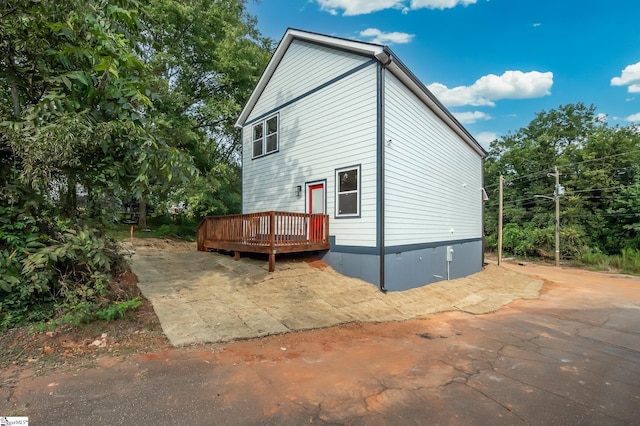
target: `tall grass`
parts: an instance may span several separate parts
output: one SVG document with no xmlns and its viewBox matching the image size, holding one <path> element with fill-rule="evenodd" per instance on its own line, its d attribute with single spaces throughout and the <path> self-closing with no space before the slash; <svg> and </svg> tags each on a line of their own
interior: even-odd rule
<svg viewBox="0 0 640 426">
<path fill-rule="evenodd" d="M 624 248 L 619 255 L 607 255 L 596 249 L 588 249 L 579 254 L 577 261 L 582 264 L 593 267 L 599 270 L 617 270 L 624 273 L 635 274 L 640 274 L 640 250 L 632 248 Z"/>
<path fill-rule="evenodd" d="M 613 265 L 624 272 L 635 274 L 640 273 L 640 250 L 635 249 L 631 248 L 621 249 L 621 254 L 618 256 L 614 256 L 612 260 L 613 261 Z"/>
</svg>

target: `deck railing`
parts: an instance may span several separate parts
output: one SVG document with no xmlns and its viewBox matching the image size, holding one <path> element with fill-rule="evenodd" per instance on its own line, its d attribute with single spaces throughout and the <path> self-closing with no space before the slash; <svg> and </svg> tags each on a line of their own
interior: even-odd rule
<svg viewBox="0 0 640 426">
<path fill-rule="evenodd" d="M 235 251 L 238 258 L 240 252 L 260 252 L 269 254 L 269 270 L 273 271 L 275 267 L 275 254 L 279 253 L 329 249 L 329 222 L 328 215 L 270 211 L 257 213 L 222 216 L 209 216 L 204 218 L 198 227 L 197 240 L 198 250 L 217 249 Z"/>
</svg>

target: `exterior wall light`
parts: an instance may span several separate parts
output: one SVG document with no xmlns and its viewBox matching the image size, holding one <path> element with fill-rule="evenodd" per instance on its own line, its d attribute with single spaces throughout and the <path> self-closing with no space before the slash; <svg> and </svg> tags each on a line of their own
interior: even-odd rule
<svg viewBox="0 0 640 426">
<path fill-rule="evenodd" d="M 297 197 L 300 197 L 302 193 L 302 187 L 303 186 L 299 185 L 295 187 L 295 193 Z"/>
</svg>

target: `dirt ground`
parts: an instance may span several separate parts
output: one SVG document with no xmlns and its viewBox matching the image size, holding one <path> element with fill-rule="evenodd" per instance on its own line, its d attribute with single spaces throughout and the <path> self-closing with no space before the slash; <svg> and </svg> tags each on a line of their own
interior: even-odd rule
<svg viewBox="0 0 640 426">
<path fill-rule="evenodd" d="M 83 326 L 60 325 L 54 328 L 47 326 L 27 326 L 9 330 L 0 335 L 0 368 L 11 376 L 20 375 L 41 375 L 53 370 L 61 370 L 95 366 L 99 357 L 128 358 L 137 354 L 167 349 L 171 346 L 163 333 L 156 315 L 150 302 L 143 298 L 143 304 L 134 312 L 130 313 L 124 318 L 109 322 L 99 321 Z M 128 273 L 121 278 L 127 281 L 128 285 L 136 287 L 137 279 L 134 274 Z M 5 373 L 0 377 L 5 378 Z"/>
<path fill-rule="evenodd" d="M 15 381 L 16 377 L 40 376 L 53 371 L 72 371 L 83 368 L 88 368 L 128 359 L 136 355 L 154 353 L 170 349 L 171 345 L 164 334 L 151 303 L 143 297 L 143 304 L 134 312 L 129 313 L 127 317 L 110 322 L 99 321 L 83 326 L 64 325 L 53 328 L 46 326 L 41 327 L 29 326 L 12 329 L 0 334 L 0 368 L 4 373 L 0 375 L 0 386 L 4 386 Z M 169 239 L 133 238 L 133 246 L 169 251 L 196 251 L 195 243 Z M 123 287 L 140 296 L 135 274 L 128 272 L 119 278 Z M 328 266 L 318 259 L 310 257 L 305 259 L 313 267 L 322 269 Z"/>
<path fill-rule="evenodd" d="M 104 359 L 126 359 L 135 355 L 153 353 L 170 349 L 171 345 L 163 333 L 158 319 L 150 302 L 143 298 L 143 305 L 125 318 L 107 323 L 100 321 L 84 326 L 76 327 L 68 325 L 45 330 L 30 326 L 10 330 L 0 335 L 0 368 L 7 372 L 2 377 L 21 375 L 40 375 L 52 370 L 91 367 L 110 362 Z M 547 264 L 528 262 L 523 267 L 514 261 L 505 261 L 504 267 L 545 280 L 544 292 L 557 283 L 569 282 L 577 276 L 586 283 L 617 284 L 623 275 L 612 273 L 596 273 L 571 267 L 551 268 Z M 314 340 L 327 341 L 327 347 L 352 341 L 354 331 L 364 332 L 372 338 L 378 338 L 397 331 L 398 323 L 393 322 L 377 324 L 351 324 L 337 327 L 339 334 L 335 329 L 314 331 Z M 166 251 L 195 251 L 195 243 L 168 239 L 134 238 L 133 245 Z M 307 339 L 304 333 L 294 333 L 290 336 L 278 336 L 269 338 L 279 340 L 286 339 L 292 345 L 304 344 Z M 322 269 L 328 265 L 311 255 L 310 257 L 288 259 L 295 261 L 305 261 L 315 268 Z M 138 278 L 130 272 L 119 278 L 129 287 L 135 286 Z M 289 353 L 278 355 L 288 357 L 294 356 Z M 487 258 L 492 265 L 496 259 Z"/>
<path fill-rule="evenodd" d="M 0 401 L 19 401 L 43 386 L 51 388 L 53 394 L 58 384 L 69 378 L 106 369 L 125 370 L 136 382 L 145 379 L 149 367 L 139 367 L 145 363 L 157 363 L 156 368 L 183 363 L 230 368 L 245 366 L 244 370 L 233 370 L 233 384 L 254 383 L 256 374 L 267 374 L 267 369 L 276 364 L 286 366 L 286 376 L 268 379 L 286 391 L 284 397 L 254 388 L 252 392 L 261 394 L 264 413 L 277 409 L 284 399 L 313 411 L 315 402 L 323 404 L 322 386 L 314 387 L 316 394 L 305 393 L 305 400 L 296 400 L 297 385 L 304 389 L 312 365 L 326 364 L 324 387 L 341 390 L 346 400 L 364 391 L 361 383 L 349 377 L 363 377 L 384 365 L 386 377 L 410 373 L 424 355 L 413 348 L 426 340 L 441 346 L 444 352 L 453 340 L 460 339 L 460 332 L 473 317 L 459 312 L 437 314 L 412 321 L 362 324 L 354 323 L 320 330 L 292 333 L 238 342 L 201 345 L 178 349 L 172 348 L 162 333 L 158 320 L 149 302 L 145 301 L 141 307 L 127 318 L 109 323 L 95 323 L 85 327 L 61 327 L 55 330 L 37 331 L 30 328 L 14 329 L 0 336 Z M 570 300 L 578 284 L 581 291 L 581 300 L 588 301 L 606 292 L 608 287 L 628 292 L 630 302 L 638 298 L 639 278 L 609 273 L 596 273 L 567 267 L 557 268 L 531 263 L 523 266 L 507 261 L 503 267 L 543 279 L 545 283 L 542 299 L 550 292 Z M 466 377 L 462 372 L 456 378 L 456 368 L 463 372 L 467 369 L 452 360 L 454 367 L 440 363 L 428 366 L 428 371 L 415 372 L 415 381 L 428 380 L 430 384 L 420 383 L 415 386 L 442 386 Z M 323 415 L 313 414 L 327 421 L 337 420 L 340 415 L 357 415 L 366 408 L 358 404 L 350 405 L 352 413 L 346 412 L 334 399 L 335 408 L 325 402 Z M 394 383 L 381 383 L 382 388 L 387 390 L 369 398 L 366 403 L 372 407 L 392 404 L 401 394 L 394 394 Z M 195 250 L 194 244 L 164 240 L 140 240 L 133 242 L 167 250 Z M 241 387 L 235 388 L 227 381 L 228 391 L 217 393 L 222 403 L 241 399 Z M 519 300 L 499 311 L 498 315 L 507 315 L 532 302 Z M 0 415 L 28 415 L 32 410 L 17 403 L 9 413 L 0 411 Z M 357 370 L 341 376 L 335 368 L 338 364 Z M 472 348 L 481 343 L 469 341 L 460 347 Z M 134 285 L 136 277 L 130 274 L 122 278 Z M 310 258 L 313 266 L 323 268 L 322 263 Z"/>
</svg>

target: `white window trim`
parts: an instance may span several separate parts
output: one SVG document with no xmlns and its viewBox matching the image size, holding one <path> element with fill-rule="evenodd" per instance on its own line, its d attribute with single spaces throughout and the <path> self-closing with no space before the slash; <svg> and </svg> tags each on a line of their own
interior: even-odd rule
<svg viewBox="0 0 640 426">
<path fill-rule="evenodd" d="M 354 166 L 343 167 L 335 170 L 335 218 L 361 218 L 361 197 L 362 191 L 361 184 L 362 180 L 361 176 L 361 165 L 352 165 Z M 354 191 L 349 191 L 339 192 L 339 173 L 350 170 L 353 170 L 356 169 L 358 178 L 357 185 L 357 189 Z M 339 213 L 339 195 L 349 193 L 357 193 L 357 204 L 356 202 L 357 209 L 356 213 L 352 213 L 344 214 Z"/>
<path fill-rule="evenodd" d="M 280 122 L 279 113 L 276 113 L 256 122 L 251 125 L 250 134 L 251 141 L 252 159 L 263 157 L 267 155 L 273 154 L 279 151 Z M 271 135 L 267 133 L 267 121 L 275 117 L 276 117 L 277 121 L 276 138 L 276 149 L 268 152 L 266 151 L 267 147 L 267 137 Z M 253 139 L 254 137 L 254 128 L 259 125 L 263 125 L 262 146 L 262 154 L 258 155 L 254 155 L 254 142 L 257 141 Z"/>
</svg>

